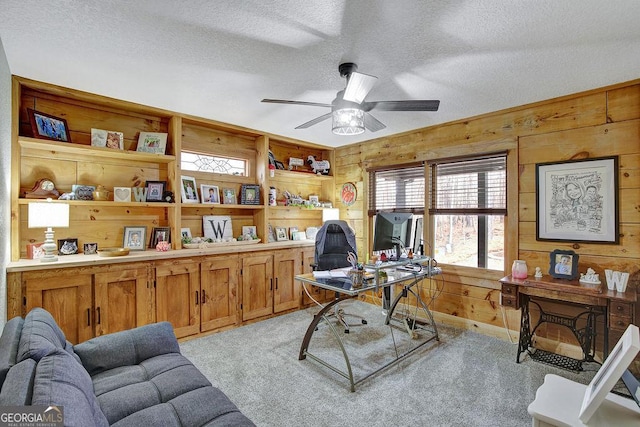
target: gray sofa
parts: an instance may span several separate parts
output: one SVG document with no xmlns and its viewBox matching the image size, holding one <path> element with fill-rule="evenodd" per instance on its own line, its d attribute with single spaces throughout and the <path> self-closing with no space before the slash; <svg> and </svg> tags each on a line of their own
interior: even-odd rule
<svg viewBox="0 0 640 427">
<path fill-rule="evenodd" d="M 179 346 L 170 324 L 166 322 L 156 323 L 125 331 L 97 337 L 74 346 L 68 341 L 50 313 L 39 307 L 29 312 L 25 318 L 17 317 L 8 321 L 0 338 L 0 406 L 41 405 L 63 407 L 65 426 L 254 426 L 227 397 L 223 392 L 213 386 L 192 363 L 180 354 Z"/>
</svg>

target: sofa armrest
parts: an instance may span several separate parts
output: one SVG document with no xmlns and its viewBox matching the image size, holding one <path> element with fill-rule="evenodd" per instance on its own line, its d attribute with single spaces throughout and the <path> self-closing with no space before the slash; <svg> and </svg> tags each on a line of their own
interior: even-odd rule
<svg viewBox="0 0 640 427">
<path fill-rule="evenodd" d="M 159 322 L 124 331 L 96 337 L 74 346 L 75 353 L 80 357 L 83 365 L 91 376 L 106 370 L 122 366 L 136 365 L 142 361 L 152 357 L 170 353 L 180 353 L 179 345 L 170 322 Z"/>
</svg>

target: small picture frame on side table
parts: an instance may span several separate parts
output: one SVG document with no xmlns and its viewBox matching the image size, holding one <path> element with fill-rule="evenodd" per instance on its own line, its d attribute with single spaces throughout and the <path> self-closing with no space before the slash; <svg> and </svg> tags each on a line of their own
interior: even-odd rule
<svg viewBox="0 0 640 427">
<path fill-rule="evenodd" d="M 579 273 L 578 270 L 578 265 L 579 255 L 570 250 L 555 250 L 550 253 L 550 262 L 549 273 L 553 278 L 573 280 L 577 278 Z"/>
<path fill-rule="evenodd" d="M 28 114 L 34 138 L 53 140 L 63 142 L 71 142 L 69 130 L 67 123 L 65 119 L 49 115 L 45 113 L 39 112 L 32 109 L 27 109 Z"/>
<path fill-rule="evenodd" d="M 125 226 L 123 236 L 123 247 L 132 250 L 141 251 L 145 250 L 146 234 L 146 226 Z"/>
<path fill-rule="evenodd" d="M 275 235 L 276 241 L 285 241 L 289 240 L 287 234 L 286 228 L 282 227 L 275 227 Z"/>
<path fill-rule="evenodd" d="M 97 253 L 98 245 L 97 243 L 84 243 L 83 246 L 83 253 L 86 255 L 93 255 Z"/>
<path fill-rule="evenodd" d="M 70 255 L 78 253 L 78 238 L 66 238 L 64 239 L 58 239 L 58 251 L 59 255 Z"/>
<path fill-rule="evenodd" d="M 186 227 L 182 227 L 184 228 L 181 228 L 181 238 L 192 238 L 192 234 L 190 228 Z"/>
<path fill-rule="evenodd" d="M 246 205 L 260 205 L 260 186 L 251 184 L 243 184 L 241 190 L 241 204 Z"/>
<path fill-rule="evenodd" d="M 164 202 L 163 196 L 165 189 L 166 185 L 166 181 L 146 181 L 146 186 L 147 190 L 146 201 L 149 202 Z"/>
<path fill-rule="evenodd" d="M 155 248 L 159 242 L 163 241 L 171 243 L 171 237 L 170 233 L 171 231 L 170 227 L 154 227 L 152 230 L 149 248 Z"/>
</svg>

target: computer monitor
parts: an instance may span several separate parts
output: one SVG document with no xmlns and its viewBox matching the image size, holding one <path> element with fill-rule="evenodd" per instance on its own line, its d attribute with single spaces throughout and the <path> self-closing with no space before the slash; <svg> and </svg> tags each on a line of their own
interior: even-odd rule
<svg viewBox="0 0 640 427">
<path fill-rule="evenodd" d="M 409 213 L 380 212 L 376 214 L 374 230 L 373 247 L 374 252 L 395 249 L 395 255 L 390 258 L 393 260 L 399 260 L 402 253 L 402 247 L 410 246 L 411 240 L 411 229 L 413 214 Z"/>
</svg>

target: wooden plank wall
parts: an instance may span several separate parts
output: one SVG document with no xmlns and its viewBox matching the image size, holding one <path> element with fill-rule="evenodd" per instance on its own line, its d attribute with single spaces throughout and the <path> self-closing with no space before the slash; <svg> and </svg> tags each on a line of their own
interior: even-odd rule
<svg viewBox="0 0 640 427">
<path fill-rule="evenodd" d="M 550 252 L 555 249 L 574 249 L 580 256 L 579 270 L 583 272 L 590 266 L 604 279 L 604 268 L 610 268 L 632 272 L 629 287 L 640 287 L 640 85 L 639 80 L 496 112 L 468 119 L 425 128 L 415 131 L 342 147 L 336 150 L 336 201 L 343 182 L 354 182 L 358 190 L 357 202 L 349 208 L 338 202 L 342 218 L 347 220 L 356 231 L 360 257 L 366 257 L 372 228 L 367 219 L 367 168 L 424 161 L 438 158 L 508 149 L 508 213 L 506 229 L 505 272 L 500 272 L 443 265 L 444 279 L 431 287 L 438 296 L 432 305 L 438 319 L 455 325 L 478 329 L 485 333 L 507 338 L 506 324 L 515 338 L 519 327 L 519 311 L 502 309 L 499 304 L 499 288 L 497 280 L 505 274 L 509 274 L 513 258 L 526 260 L 532 275 L 536 265 L 547 271 Z M 535 164 L 609 155 L 619 154 L 620 204 L 620 245 L 580 244 L 576 246 L 566 242 L 536 242 L 535 223 Z M 566 343 L 575 343 L 573 337 L 556 328 L 542 329 L 540 335 L 555 340 L 556 351 Z M 433 292 L 428 289 L 424 292 L 429 296 Z"/>
</svg>

